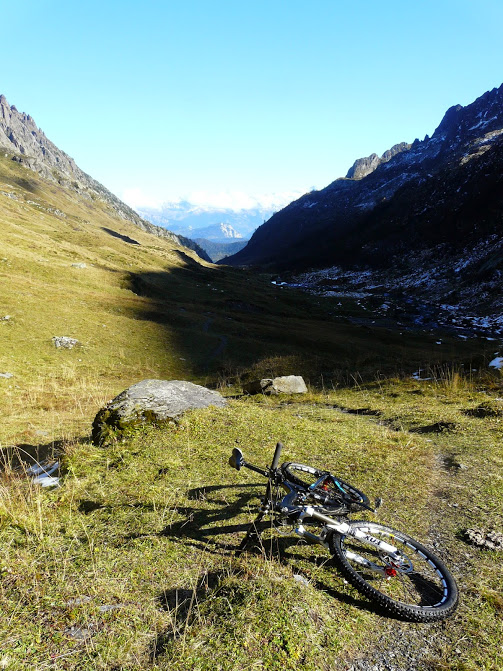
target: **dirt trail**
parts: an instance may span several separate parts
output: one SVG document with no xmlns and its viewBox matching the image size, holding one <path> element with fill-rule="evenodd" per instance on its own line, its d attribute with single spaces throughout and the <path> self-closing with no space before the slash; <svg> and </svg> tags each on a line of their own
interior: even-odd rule
<svg viewBox="0 0 503 671">
<path fill-rule="evenodd" d="M 426 671 L 435 668 L 435 660 L 439 660 L 444 651 L 455 648 L 455 638 L 459 635 L 454 624 L 455 616 L 451 620 L 423 625 L 392 619 L 381 619 L 379 626 L 382 633 L 369 650 L 364 652 L 361 657 L 346 661 L 345 671 Z M 440 446 L 436 446 L 432 459 L 431 504 L 428 508 L 428 520 L 429 532 L 425 542 L 452 568 L 455 563 L 452 557 L 449 546 L 453 544 L 453 538 L 444 531 L 445 524 L 441 524 L 446 512 L 443 502 L 438 493 L 450 488 L 451 475 L 445 465 L 445 457 Z M 382 425 L 379 415 L 368 413 L 361 413 L 362 420 Z M 463 580 L 462 567 L 458 564 L 454 572 L 458 583 Z"/>
</svg>

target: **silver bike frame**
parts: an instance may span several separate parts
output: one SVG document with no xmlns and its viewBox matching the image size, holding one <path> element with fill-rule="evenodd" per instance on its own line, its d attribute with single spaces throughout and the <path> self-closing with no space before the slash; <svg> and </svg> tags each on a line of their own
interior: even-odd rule
<svg viewBox="0 0 503 671">
<path fill-rule="evenodd" d="M 410 561 L 404 557 L 396 547 L 360 530 L 345 522 L 336 520 L 320 513 L 313 506 L 305 506 L 299 515 L 295 532 L 310 542 L 320 544 L 329 549 L 326 539 L 327 535 L 330 530 L 341 535 L 352 536 L 378 549 L 387 555 L 393 562 L 393 567 L 402 572 L 410 572 L 412 568 Z M 346 550 L 346 557 L 350 560 L 361 565 L 367 569 L 387 577 L 386 567 L 380 566 L 356 553 Z M 320 537 L 304 529 L 303 521 L 307 516 L 324 524 Z"/>
</svg>

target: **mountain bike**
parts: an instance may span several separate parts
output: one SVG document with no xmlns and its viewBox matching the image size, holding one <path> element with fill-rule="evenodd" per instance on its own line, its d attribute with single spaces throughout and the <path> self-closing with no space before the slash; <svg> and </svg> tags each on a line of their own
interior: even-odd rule
<svg viewBox="0 0 503 671">
<path fill-rule="evenodd" d="M 349 516 L 360 509 L 376 512 L 383 500 L 378 498 L 374 506 L 363 492 L 327 471 L 288 461 L 278 467 L 282 444 L 278 442 L 270 468 L 263 469 L 246 462 L 240 449 L 234 448 L 228 463 L 235 469 L 247 468 L 267 478 L 266 492 L 258 516 L 250 526 L 236 553 L 241 554 L 250 542 L 260 540 L 262 519 L 270 515 L 274 527 L 279 528 L 292 524 L 293 532 L 308 542 L 321 545 L 332 555 L 333 561 L 347 581 L 361 593 L 395 616 L 414 622 L 432 622 L 444 619 L 455 611 L 459 600 L 456 582 L 443 562 L 430 550 L 406 534 L 375 522 L 350 520 Z M 306 524 L 314 524 L 317 534 L 307 530 Z"/>
</svg>

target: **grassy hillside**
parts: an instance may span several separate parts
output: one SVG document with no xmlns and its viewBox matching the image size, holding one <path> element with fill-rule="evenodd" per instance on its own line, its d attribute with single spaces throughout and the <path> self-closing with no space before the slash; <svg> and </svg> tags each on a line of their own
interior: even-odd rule
<svg viewBox="0 0 503 671">
<path fill-rule="evenodd" d="M 314 303 L 312 297 L 271 286 L 263 276 L 245 275 L 236 269 L 206 265 L 185 249 L 148 234 L 120 219 L 104 202 L 88 200 L 46 181 L 3 156 L 0 160 L 0 222 L 2 237 L 0 244 L 0 317 L 11 317 L 1 322 L 0 371 L 14 374 L 9 380 L 0 380 L 4 391 L 0 403 L 5 420 L 0 430 L 0 441 L 34 440 L 38 431 L 49 431 L 50 439 L 87 431 L 90 418 L 103 402 L 133 382 L 149 377 L 216 383 L 254 367 L 262 374 L 300 372 L 314 384 L 339 382 L 357 374 L 373 378 L 376 371 L 413 373 L 420 365 L 456 361 L 481 361 L 492 348 L 447 339 L 442 349 L 435 345 L 435 337 L 355 327 L 332 315 L 333 305 Z M 68 351 L 55 350 L 53 336 L 69 336 L 78 339 L 82 347 Z M 348 299 L 339 310 L 342 315 L 359 308 Z"/>
<path fill-rule="evenodd" d="M 497 343 L 444 338 L 440 348 L 432 334 L 353 326 L 344 319 L 360 309 L 349 297 L 339 306 L 276 287 L 265 277 L 203 263 L 189 252 L 120 220 L 103 202 L 87 200 L 43 180 L 2 155 L 0 159 L 0 372 L 13 374 L 0 380 L 2 474 L 0 485 L 0 666 L 11 669 L 318 669 L 376 668 L 458 670 L 501 668 L 503 662 L 500 581 L 501 553 L 480 550 L 464 543 L 462 531 L 469 526 L 502 529 L 501 437 L 501 375 L 482 375 Z M 260 478 L 227 468 L 230 449 L 238 444 L 252 462 L 267 464 L 277 439 L 286 443 L 284 458 L 329 467 L 370 494 L 386 500 L 379 518 L 435 546 L 453 570 L 461 586 L 462 602 L 457 615 L 443 625 L 417 627 L 387 617 L 358 595 L 313 549 L 276 534 L 260 550 L 235 558 L 233 553 L 260 499 Z M 186 379 L 219 388 L 229 399 L 229 407 L 188 413 L 176 428 L 142 430 L 108 450 L 89 443 L 92 418 L 104 402 L 134 382 L 147 378 Z M 248 398 L 240 394 L 240 382 L 250 376 L 295 373 L 305 375 L 311 391 L 304 397 Z M 62 487 L 40 490 L 24 473 L 33 456 L 58 455 L 63 467 Z M 71 350 L 55 349 L 53 336 L 70 336 L 82 343 Z M 430 366 L 432 381 L 411 381 L 413 371 Z M 471 411 L 489 400 L 497 410 L 483 418 Z"/>
</svg>

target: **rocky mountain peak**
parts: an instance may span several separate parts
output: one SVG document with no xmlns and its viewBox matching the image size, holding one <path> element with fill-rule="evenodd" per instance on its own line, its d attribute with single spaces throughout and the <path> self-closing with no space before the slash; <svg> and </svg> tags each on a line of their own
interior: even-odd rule
<svg viewBox="0 0 503 671">
<path fill-rule="evenodd" d="M 432 137 L 434 139 L 466 142 L 490 131 L 501 128 L 503 113 L 503 84 L 499 87 L 485 93 L 468 106 L 454 105 L 447 110 L 441 122 Z"/>
<path fill-rule="evenodd" d="M 229 224 L 221 222 L 223 223 L 218 224 L 219 229 L 223 237 L 233 239 L 240 239 L 243 237 L 242 234 L 237 231 Z"/>
<path fill-rule="evenodd" d="M 443 135 L 448 133 L 457 126 L 459 117 L 459 112 L 465 108 L 458 104 L 451 107 L 446 111 L 443 118 L 441 122 L 435 131 L 434 136 Z"/>
<path fill-rule="evenodd" d="M 404 142 L 400 143 L 396 144 L 390 149 L 384 152 L 381 157 L 374 153 L 367 157 L 357 159 L 346 175 L 346 179 L 353 179 L 358 180 L 365 177 L 371 173 L 382 164 L 387 162 L 397 154 L 407 150 L 412 146 Z"/>
<path fill-rule="evenodd" d="M 347 173 L 346 178 L 351 179 L 361 179 L 371 173 L 378 167 L 380 160 L 377 154 L 373 153 L 370 156 L 357 159 Z"/>
<path fill-rule="evenodd" d="M 211 261 L 206 253 L 196 244 L 182 236 L 177 236 L 172 232 L 144 220 L 133 210 L 98 182 L 79 168 L 74 160 L 49 140 L 30 115 L 19 112 L 14 105 L 10 106 L 4 94 L 0 96 L 0 148 L 12 154 L 12 159 L 37 173 L 45 179 L 59 184 L 85 198 L 100 201 L 108 208 L 115 211 L 116 215 L 159 237 L 168 237 L 176 243 L 194 250 L 206 261 Z"/>
<path fill-rule="evenodd" d="M 73 159 L 53 144 L 36 124 L 32 117 L 25 113 L 20 113 L 14 105 L 11 107 L 3 94 L 0 98 L 0 147 L 14 153 L 14 161 L 17 154 L 24 158 L 18 161 L 40 174 L 46 179 L 57 181 L 62 177 L 74 181 L 81 187 L 89 186 L 91 178 L 80 170 Z M 58 173 L 58 178 L 54 173 L 55 168 Z"/>
</svg>

